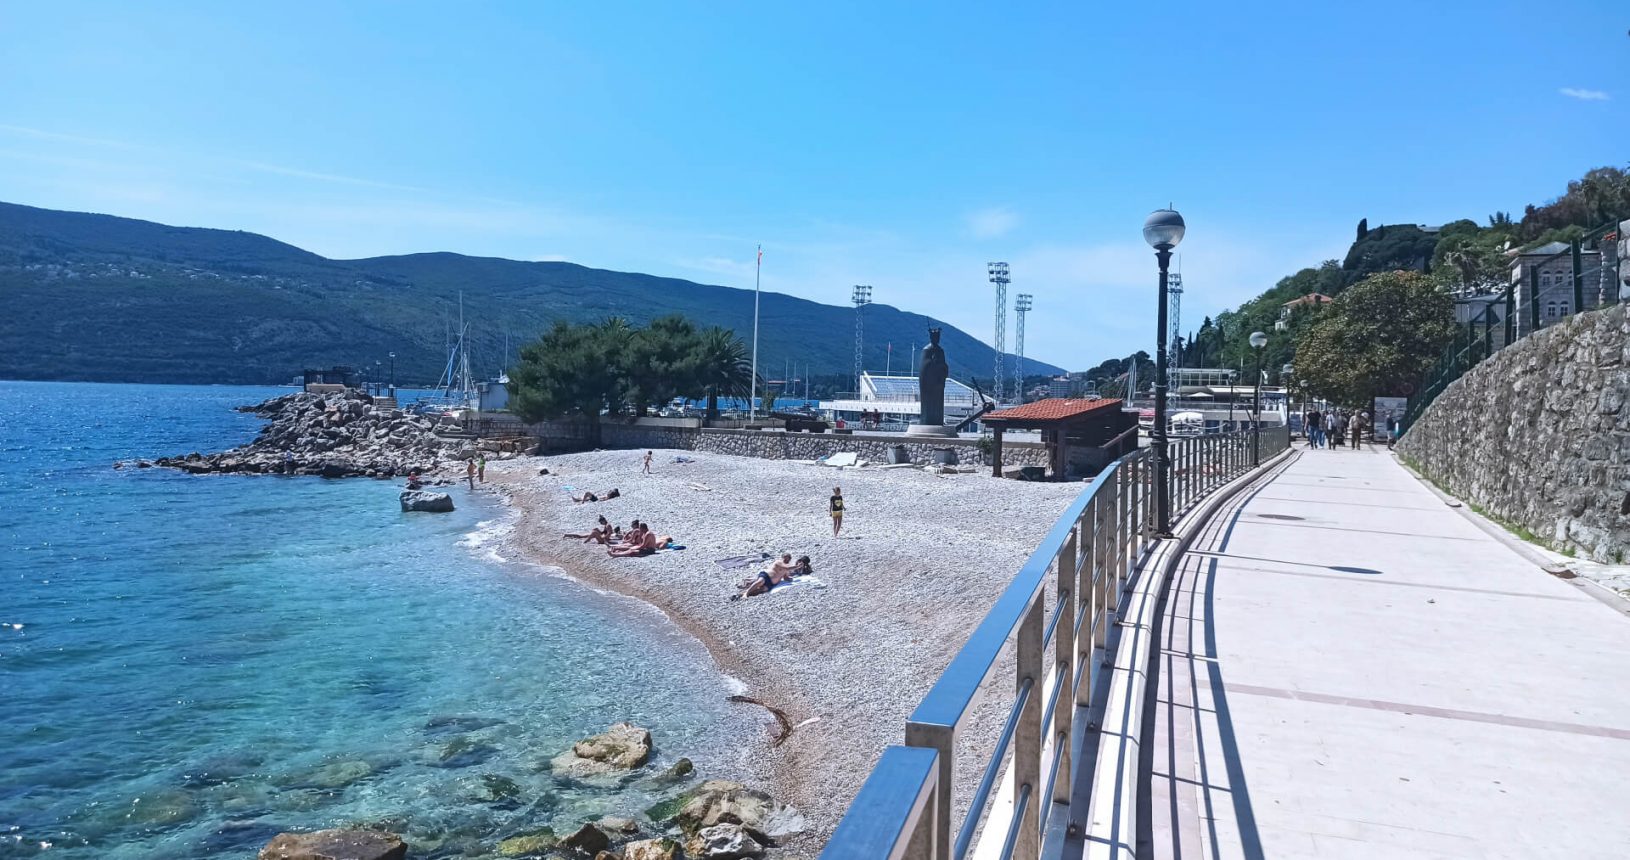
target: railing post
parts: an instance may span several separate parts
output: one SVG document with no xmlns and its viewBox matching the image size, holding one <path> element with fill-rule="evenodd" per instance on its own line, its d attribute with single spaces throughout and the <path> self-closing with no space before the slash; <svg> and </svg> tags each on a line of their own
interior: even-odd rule
<svg viewBox="0 0 1630 860">
<path fill-rule="evenodd" d="M 1113 526 L 1119 502 L 1118 488 L 1114 482 L 1105 482 L 1102 492 L 1109 494 L 1104 501 L 1099 519 L 1100 539 L 1095 553 L 1103 582 L 1104 604 L 1106 619 L 1117 611 L 1119 603 L 1119 582 L 1118 565 L 1113 564 L 1116 530 Z"/>
<path fill-rule="evenodd" d="M 1130 503 L 1134 493 L 1139 491 L 1126 480 L 1126 472 L 1121 469 L 1117 469 L 1120 474 L 1115 492 L 1116 503 L 1115 508 L 1115 591 L 1126 585 L 1126 562 L 1130 557 L 1126 552 L 1126 544 L 1130 543 L 1131 529 L 1130 517 L 1134 507 Z"/>
<path fill-rule="evenodd" d="M 1074 685 L 1079 658 L 1075 638 L 1076 607 L 1080 604 L 1076 573 L 1077 531 L 1072 529 L 1055 559 L 1055 587 L 1058 600 L 1058 617 L 1054 624 L 1055 634 L 1054 650 L 1055 662 L 1061 674 L 1057 683 L 1070 688 Z M 1059 704 L 1053 711 L 1053 724 L 1049 729 L 1059 763 L 1050 795 L 1057 801 L 1067 802 L 1070 796 L 1072 765 L 1070 754 L 1070 739 L 1073 723 L 1074 708 L 1071 703 L 1090 704 L 1090 686 L 1083 701 L 1081 688 L 1070 689 L 1069 697 L 1060 693 Z"/>
<path fill-rule="evenodd" d="M 1013 743 L 1014 804 L 1017 813 L 1022 796 L 1028 787 L 1030 800 L 1013 824 L 1017 831 L 1013 860 L 1037 860 L 1040 847 L 1040 795 L 1042 732 L 1041 718 L 1044 693 L 1044 607 L 1042 597 L 1039 591 L 1027 608 L 1017 634 L 1015 692 L 1021 691 L 1028 680 L 1031 688 L 1015 728 Z"/>
<path fill-rule="evenodd" d="M 1101 490 L 1092 506 L 1093 528 L 1089 572 L 1092 582 L 1096 612 L 1092 643 L 1094 650 L 1105 647 L 1107 639 L 1107 631 L 1112 617 L 1115 601 L 1107 582 L 1107 532 L 1106 523 L 1110 500 L 1106 500 Z"/>
<path fill-rule="evenodd" d="M 1093 649 L 1094 631 L 1101 622 L 1101 604 L 1092 586 L 1091 576 L 1094 539 L 1093 528 L 1094 510 L 1098 502 L 1096 496 L 1083 510 L 1075 530 L 1078 537 L 1078 554 L 1073 572 L 1080 601 L 1079 605 L 1086 631 L 1075 642 L 1077 664 L 1084 667 L 1076 703 L 1084 706 L 1089 704 L 1096 677 Z"/>
<path fill-rule="evenodd" d="M 931 860 L 948 860 L 952 846 L 951 821 L 954 727 L 908 722 L 905 733 L 905 745 L 935 749 L 938 756 L 937 785 L 934 791 L 932 821 L 933 835 L 931 840 L 932 850 Z"/>
</svg>

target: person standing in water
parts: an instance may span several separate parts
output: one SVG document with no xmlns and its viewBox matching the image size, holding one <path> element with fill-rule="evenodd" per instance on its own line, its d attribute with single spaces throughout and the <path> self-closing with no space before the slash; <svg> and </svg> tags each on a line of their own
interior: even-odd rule
<svg viewBox="0 0 1630 860">
<path fill-rule="evenodd" d="M 844 500 L 840 487 L 835 486 L 829 501 L 829 511 L 832 521 L 833 537 L 838 537 L 841 530 L 844 508 Z"/>
<path fill-rule="evenodd" d="M 477 467 L 474 457 L 467 461 L 467 478 L 470 490 L 473 491 L 475 486 Z"/>
<path fill-rule="evenodd" d="M 484 453 L 477 456 L 477 480 L 483 483 L 485 480 L 484 475 L 486 463 Z"/>
</svg>

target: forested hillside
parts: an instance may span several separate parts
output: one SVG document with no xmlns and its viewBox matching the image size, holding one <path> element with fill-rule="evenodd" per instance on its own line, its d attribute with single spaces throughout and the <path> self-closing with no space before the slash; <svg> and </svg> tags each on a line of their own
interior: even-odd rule
<svg viewBox="0 0 1630 860">
<path fill-rule="evenodd" d="M 0 289 L 6 312 L 0 316 L 0 378 L 209 383 L 283 382 L 304 368 L 339 364 L 384 369 L 395 351 L 397 380 L 403 384 L 433 382 L 441 373 L 448 333 L 456 324 L 460 293 L 471 328 L 475 369 L 479 375 L 497 374 L 512 354 L 556 320 L 591 321 L 614 315 L 638 324 L 674 312 L 751 337 L 753 291 L 554 262 L 528 262 L 437 253 L 334 261 L 254 233 L 170 226 L 105 215 L 65 212 L 0 203 Z M 809 365 L 815 374 L 852 373 L 854 310 L 766 292 L 762 297 L 760 362 L 766 376 L 779 376 L 786 360 Z M 923 343 L 931 318 L 880 304 L 866 308 L 867 368 L 883 368 L 885 343 L 896 344 L 896 364 L 912 342 Z M 988 376 L 995 357 L 991 347 L 948 325 L 942 341 L 956 377 Z M 1026 358 L 1031 372 L 1058 373 L 1058 368 Z"/>
</svg>

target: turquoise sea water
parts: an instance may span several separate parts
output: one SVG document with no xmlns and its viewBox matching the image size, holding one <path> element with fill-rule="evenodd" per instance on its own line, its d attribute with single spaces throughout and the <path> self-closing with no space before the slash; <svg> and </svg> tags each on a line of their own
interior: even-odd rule
<svg viewBox="0 0 1630 860">
<path fill-rule="evenodd" d="M 541 825 L 565 826 L 599 814 L 637 811 L 663 795 L 634 786 L 612 791 L 556 783 L 545 764 L 574 740 L 624 718 L 654 729 L 661 765 L 685 754 L 709 777 L 734 769 L 730 738 L 754 726 L 700 646 L 641 604 L 606 596 L 530 565 L 499 561 L 491 549 L 506 514 L 487 494 L 456 491 L 453 515 L 400 514 L 393 482 L 276 477 L 191 476 L 160 469 L 111 468 L 115 460 L 227 448 L 252 438 L 262 422 L 231 407 L 287 392 L 279 389 L 0 382 L 0 773 L 0 857 L 129 858 L 249 857 L 278 831 L 374 822 L 406 833 L 417 857 L 489 857 L 498 839 Z"/>
</svg>

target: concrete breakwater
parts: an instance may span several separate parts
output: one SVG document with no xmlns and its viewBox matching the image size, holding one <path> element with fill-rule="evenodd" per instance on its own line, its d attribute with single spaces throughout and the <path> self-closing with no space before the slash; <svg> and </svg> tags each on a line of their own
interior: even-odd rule
<svg viewBox="0 0 1630 860">
<path fill-rule="evenodd" d="M 1401 439 L 1397 451 L 1443 488 L 1476 504 L 1501 520 L 1527 528 L 1559 550 L 1579 553 L 1600 562 L 1621 563 L 1630 557 L 1630 386 L 1630 324 L 1624 304 L 1603 310 L 1571 316 L 1498 352 L 1447 387 Z"/>
</svg>

